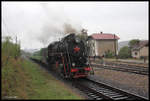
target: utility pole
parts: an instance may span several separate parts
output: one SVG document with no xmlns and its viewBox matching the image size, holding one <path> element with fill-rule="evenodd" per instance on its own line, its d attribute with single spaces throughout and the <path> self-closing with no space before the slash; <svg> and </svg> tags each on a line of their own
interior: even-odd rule
<svg viewBox="0 0 150 101">
<path fill-rule="evenodd" d="M 17 36 L 16 34 L 16 38 L 15 42 L 16 41 L 15 45 L 16 47 L 14 48 L 15 50 L 14 56 L 15 55 L 14 57 L 16 61 L 17 59 L 17 50 L 18 52 L 17 47 Z"/>
<path fill-rule="evenodd" d="M 17 43 L 17 34 L 16 36 L 16 45 Z"/>
<path fill-rule="evenodd" d="M 116 56 L 116 44 L 115 33 L 114 35 L 114 43 L 115 55 L 116 60 L 117 59 Z"/>
</svg>

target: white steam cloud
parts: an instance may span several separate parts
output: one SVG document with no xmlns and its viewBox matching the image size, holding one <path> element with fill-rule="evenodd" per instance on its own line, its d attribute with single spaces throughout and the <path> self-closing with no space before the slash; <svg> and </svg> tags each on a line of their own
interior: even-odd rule
<svg viewBox="0 0 150 101">
<path fill-rule="evenodd" d="M 58 8 L 55 7 L 55 8 L 52 7 L 47 4 L 40 4 L 43 12 L 45 14 L 45 18 L 46 18 L 41 29 L 41 32 L 38 37 L 37 35 L 37 40 L 38 40 L 44 45 L 46 45 L 55 40 L 57 40 L 63 36 L 64 34 L 73 33 L 80 33 L 80 32 L 82 28 L 80 24 L 78 23 L 76 23 L 70 20 L 65 14 L 65 13 L 62 8 L 58 6 Z"/>
<path fill-rule="evenodd" d="M 4 34 L 2 35 L 8 35 L 7 30 L 12 33 L 9 33 L 9 35 L 15 37 L 14 33 L 18 34 L 18 38 L 20 38 L 21 42 L 24 46 L 23 48 L 26 47 L 30 48 L 35 47 L 39 48 L 44 47 L 45 47 L 50 43 L 54 41 L 57 41 L 64 36 L 64 34 L 68 33 L 73 32 L 79 33 L 81 30 L 82 29 L 81 25 L 82 24 L 77 21 L 71 19 L 65 12 L 62 5 L 56 5 L 49 3 L 40 3 L 42 4 L 36 3 L 26 3 L 12 2 L 10 3 L 3 3 L 2 17 L 3 21 L 7 26 L 6 26 L 2 27 L 3 32 Z M 5 19 L 5 23 L 4 21 Z"/>
</svg>

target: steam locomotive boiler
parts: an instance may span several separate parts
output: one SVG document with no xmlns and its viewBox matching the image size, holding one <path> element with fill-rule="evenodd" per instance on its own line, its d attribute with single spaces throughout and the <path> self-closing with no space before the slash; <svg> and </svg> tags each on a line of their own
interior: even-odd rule
<svg viewBox="0 0 150 101">
<path fill-rule="evenodd" d="M 87 60 L 88 55 L 87 50 L 86 43 L 83 39 L 82 41 L 81 38 L 73 33 L 72 33 L 67 36 L 63 38 L 62 39 L 61 41 L 57 41 L 52 43 L 53 44 L 48 45 L 48 57 L 47 61 L 50 65 L 55 64 L 55 69 L 57 69 L 60 74 L 65 78 L 76 78 L 85 77 L 90 74 L 93 69 L 89 66 L 88 59 Z"/>
</svg>

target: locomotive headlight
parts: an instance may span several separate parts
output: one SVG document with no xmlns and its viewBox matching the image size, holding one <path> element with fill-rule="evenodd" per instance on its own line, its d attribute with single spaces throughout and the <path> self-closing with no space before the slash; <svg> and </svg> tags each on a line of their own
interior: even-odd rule
<svg viewBox="0 0 150 101">
<path fill-rule="evenodd" d="M 75 65 L 75 63 L 72 63 L 73 68 Z"/>
<path fill-rule="evenodd" d="M 75 38 L 76 43 L 79 43 L 80 41 L 80 39 L 79 38 Z"/>
</svg>

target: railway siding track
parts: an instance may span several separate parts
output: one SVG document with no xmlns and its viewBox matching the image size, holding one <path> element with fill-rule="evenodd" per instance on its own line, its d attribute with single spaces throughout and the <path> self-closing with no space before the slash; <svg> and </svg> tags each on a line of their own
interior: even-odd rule
<svg viewBox="0 0 150 101">
<path fill-rule="evenodd" d="M 141 63 L 133 62 L 135 63 L 129 62 L 117 61 L 119 62 L 111 62 L 114 63 L 121 64 L 125 64 L 133 66 L 137 66 L 144 67 L 148 67 L 148 63 Z"/>
<path fill-rule="evenodd" d="M 81 81 L 75 81 L 73 82 L 74 86 L 78 88 L 82 91 L 86 93 L 89 97 L 90 99 L 99 100 L 103 99 L 116 100 L 149 100 L 146 98 L 142 97 L 138 95 L 132 94 L 128 92 L 121 90 L 117 88 L 112 87 L 103 83 L 98 82 L 95 80 L 87 79 L 85 79 Z"/>
<path fill-rule="evenodd" d="M 129 66 L 138 67 L 143 67 L 148 68 L 148 64 L 144 63 L 133 63 L 129 62 L 115 61 L 105 61 L 105 63 L 110 64 L 120 65 L 124 65 L 125 67 L 125 65 Z M 91 62 L 99 63 L 101 61 L 99 60 L 91 60 Z"/>
<path fill-rule="evenodd" d="M 140 64 L 133 64 L 129 63 L 117 62 L 106 62 L 106 63 L 111 65 L 112 64 L 124 66 L 137 67 L 141 68 L 142 67 L 148 68 L 148 65 Z"/>
<path fill-rule="evenodd" d="M 149 73 L 148 72 L 148 68 L 144 68 L 134 67 L 124 65 L 120 65 L 116 66 L 116 64 L 100 64 L 92 63 L 91 66 L 93 66 L 97 68 L 97 69 L 100 68 L 108 69 L 120 71 L 134 73 L 144 75 L 148 75 Z"/>
</svg>

